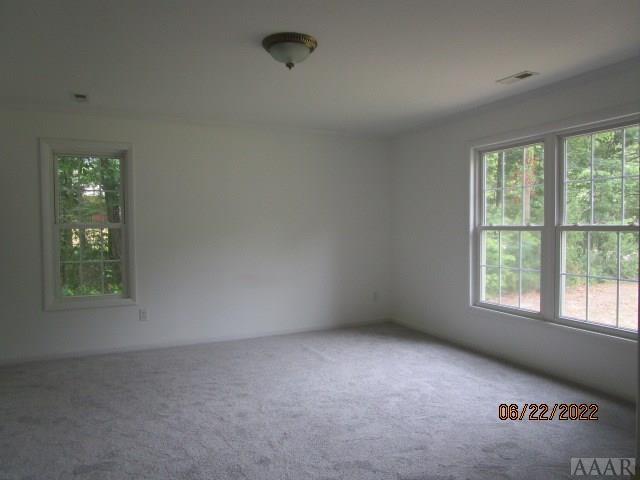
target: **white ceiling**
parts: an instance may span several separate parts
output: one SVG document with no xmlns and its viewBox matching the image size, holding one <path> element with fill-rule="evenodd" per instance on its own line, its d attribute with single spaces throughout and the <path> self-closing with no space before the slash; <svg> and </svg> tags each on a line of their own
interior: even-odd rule
<svg viewBox="0 0 640 480">
<path fill-rule="evenodd" d="M 638 55 L 640 48 L 640 0 L 445 0 L 441 1 L 369 0 L 148 0 L 59 0 L 55 1 L 5 0 L 0 1 L 0 102 L 48 108 L 170 117 L 209 122 L 266 124 L 371 134 L 393 134 L 460 110 L 506 97 Z M 270 58 L 260 45 L 263 35 L 285 30 L 315 34 L 319 48 L 304 62 L 290 71 Z M 541 75 L 511 86 L 496 84 L 494 80 L 526 69 L 540 71 Z M 79 106 L 71 101 L 71 92 L 89 93 L 91 103 Z"/>
</svg>

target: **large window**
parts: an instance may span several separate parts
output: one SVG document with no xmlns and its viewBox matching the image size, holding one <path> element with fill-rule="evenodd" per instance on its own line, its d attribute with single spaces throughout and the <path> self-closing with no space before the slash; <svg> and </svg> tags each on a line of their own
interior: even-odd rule
<svg viewBox="0 0 640 480">
<path fill-rule="evenodd" d="M 131 280 L 130 217 L 127 187 L 127 165 L 130 160 L 130 151 L 121 147 L 73 142 L 42 141 L 43 195 L 43 215 L 45 235 L 45 294 L 47 307 L 102 306 L 130 303 L 133 291 Z"/>
<path fill-rule="evenodd" d="M 565 317 L 632 330 L 638 329 L 638 265 L 639 153 L 639 125 L 631 125 L 613 129 L 562 138 L 563 156 L 563 190 L 561 240 L 560 314 Z"/>
<path fill-rule="evenodd" d="M 622 334 L 638 330 L 639 170 L 639 128 L 637 121 L 589 130 L 553 133 L 525 142 L 480 149 L 476 153 L 475 263 L 474 304 L 517 314 L 552 320 L 602 331 Z"/>
<path fill-rule="evenodd" d="M 537 143 L 486 153 L 482 156 L 483 170 L 481 243 L 482 301 L 534 311 L 540 310 L 541 235 L 544 222 L 544 144 Z"/>
</svg>

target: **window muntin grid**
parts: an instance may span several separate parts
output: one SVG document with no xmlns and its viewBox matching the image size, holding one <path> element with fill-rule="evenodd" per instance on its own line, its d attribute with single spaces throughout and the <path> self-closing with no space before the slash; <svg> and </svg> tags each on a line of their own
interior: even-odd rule
<svg viewBox="0 0 640 480">
<path fill-rule="evenodd" d="M 564 154 L 563 225 L 637 225 L 639 221 L 638 214 L 639 206 L 638 185 L 640 181 L 638 138 L 640 134 L 640 127 L 636 124 L 617 128 L 564 137 L 563 146 Z M 599 147 L 607 136 L 609 140 L 607 148 Z M 611 204 L 604 208 L 598 207 L 608 200 Z M 605 158 L 606 153 L 612 158 Z"/>
<path fill-rule="evenodd" d="M 106 296 L 123 296 L 126 290 L 123 260 L 123 223 L 124 211 L 122 170 L 122 159 L 114 156 L 54 154 L 54 170 L 55 220 L 54 225 L 57 267 L 57 295 L 64 298 Z"/>
<path fill-rule="evenodd" d="M 635 122 L 600 122 L 604 127 L 573 129 L 567 134 L 550 131 L 540 136 L 549 154 L 545 164 L 544 225 L 521 221 L 526 216 L 502 219 L 502 197 L 488 192 L 498 191 L 505 187 L 500 176 L 493 181 L 486 175 L 485 154 L 506 150 L 511 147 L 496 148 L 492 151 L 479 151 L 476 156 L 476 216 L 473 253 L 476 269 L 473 287 L 474 304 L 509 313 L 523 312 L 523 316 L 550 320 L 577 327 L 627 337 L 637 331 L 638 282 L 621 268 L 619 279 L 616 271 L 604 275 L 595 270 L 577 275 L 564 268 L 564 232 L 594 231 L 627 233 L 638 232 L 639 201 L 638 178 L 639 172 L 638 126 Z M 494 286 L 492 299 L 487 293 L 486 269 L 496 269 L 495 262 L 487 261 L 485 235 L 504 231 L 540 231 L 542 236 L 540 312 L 527 313 L 514 302 L 505 306 Z M 568 157 L 565 139 L 581 139 L 588 142 L 589 148 L 595 143 L 594 137 L 606 136 L 603 132 L 617 132 L 617 152 L 612 155 L 601 155 L 602 145 L 598 145 L 598 155 L 593 148 L 583 160 L 588 170 L 579 175 L 567 167 Z M 584 296 L 572 305 L 567 302 L 570 298 L 563 295 L 568 279 L 573 281 L 577 278 L 583 282 L 583 295 L 590 295 L 589 307 Z M 566 197 L 576 198 L 577 186 L 583 186 L 585 208 L 572 216 L 581 218 L 577 221 L 569 221 Z M 592 309 L 606 296 L 600 287 L 608 281 L 614 294 L 607 293 L 612 308 L 590 313 L 590 322 L 586 321 L 587 309 Z M 610 248 L 608 250 L 629 263 L 631 254 L 635 259 L 638 249 L 638 242 L 626 242 L 627 252 Z M 616 315 L 602 322 L 601 311 L 614 311 Z M 575 315 L 575 305 L 579 305 L 583 313 Z M 491 206 L 487 199 L 494 202 L 493 212 L 488 210 Z M 615 202 L 606 203 L 613 195 Z"/>
<path fill-rule="evenodd" d="M 544 222 L 544 143 L 534 143 L 483 153 L 481 157 L 482 180 L 481 205 L 482 231 L 480 241 L 480 301 L 535 312 L 540 312 L 541 260 L 541 229 Z M 491 250 L 497 252 L 492 262 Z"/>
<path fill-rule="evenodd" d="M 541 273 L 540 256 L 541 235 L 540 231 L 516 231 L 484 230 L 481 236 L 481 278 L 482 282 L 481 299 L 484 302 L 540 312 L 540 289 Z"/>
<path fill-rule="evenodd" d="M 501 150 L 486 152 L 482 155 L 483 180 L 482 185 L 482 219 L 483 225 L 491 226 L 512 225 L 544 225 L 544 146 L 541 142 L 528 145 L 520 146 Z"/>
<path fill-rule="evenodd" d="M 633 331 L 637 330 L 638 280 L 638 260 L 639 158 L 640 154 L 639 137 L 640 127 L 635 124 L 563 137 L 564 166 L 561 238 L 560 244 L 561 265 L 559 287 L 559 313 L 560 317 Z"/>
</svg>

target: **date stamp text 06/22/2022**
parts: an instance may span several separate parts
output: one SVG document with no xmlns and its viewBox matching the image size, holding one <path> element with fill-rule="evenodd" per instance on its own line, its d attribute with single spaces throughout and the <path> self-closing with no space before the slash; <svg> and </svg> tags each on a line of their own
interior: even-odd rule
<svg viewBox="0 0 640 480">
<path fill-rule="evenodd" d="M 547 421 L 556 420 L 567 421 L 571 420 L 586 421 L 598 421 L 598 405 L 594 403 L 557 403 L 553 404 L 545 403 L 525 403 L 521 405 L 514 403 L 509 404 L 503 403 L 498 406 L 498 419 L 503 420 L 522 421 L 526 420 L 535 421 Z"/>
</svg>

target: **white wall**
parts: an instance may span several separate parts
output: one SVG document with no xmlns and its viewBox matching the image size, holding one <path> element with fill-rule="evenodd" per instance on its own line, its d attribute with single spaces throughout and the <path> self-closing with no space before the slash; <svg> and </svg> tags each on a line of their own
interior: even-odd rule
<svg viewBox="0 0 640 480">
<path fill-rule="evenodd" d="M 436 126 L 407 134 L 397 139 L 393 144 L 392 243 L 393 313 L 397 320 L 452 341 L 630 399 L 635 398 L 637 377 L 636 342 L 577 330 L 548 323 L 469 308 L 469 141 L 506 132 L 515 132 L 560 120 L 618 106 L 640 110 L 640 61 L 614 66 L 609 72 L 597 72 L 524 96 L 501 102 L 457 116 Z"/>
<path fill-rule="evenodd" d="M 203 126 L 67 114 L 0 111 L 0 184 L 2 243 L 0 250 L 0 361 L 59 354 L 201 341 L 335 326 L 349 323 L 375 321 L 389 316 L 389 144 L 377 140 L 342 136 L 336 134 Z M 38 140 L 40 136 L 109 141 L 132 142 L 134 150 L 138 303 L 149 310 L 149 322 L 138 322 L 138 307 L 119 307 L 44 313 L 42 306 Z M 374 302 L 373 291 L 380 295 Z"/>
<path fill-rule="evenodd" d="M 390 317 L 449 340 L 630 399 L 634 397 L 638 370 L 634 359 L 637 343 L 536 321 L 471 310 L 468 306 L 468 143 L 474 139 L 528 128 L 612 107 L 640 104 L 640 63 L 632 62 L 460 115 L 439 124 L 388 141 L 311 132 L 204 126 L 73 114 L 0 111 L 0 229 L 0 362 L 51 355 L 193 342 L 335 326 Z M 40 136 L 128 142 L 134 144 L 138 304 L 149 311 L 149 322 L 139 322 L 137 308 L 123 307 L 54 312 L 42 311 L 40 225 L 37 140 Z"/>
</svg>

